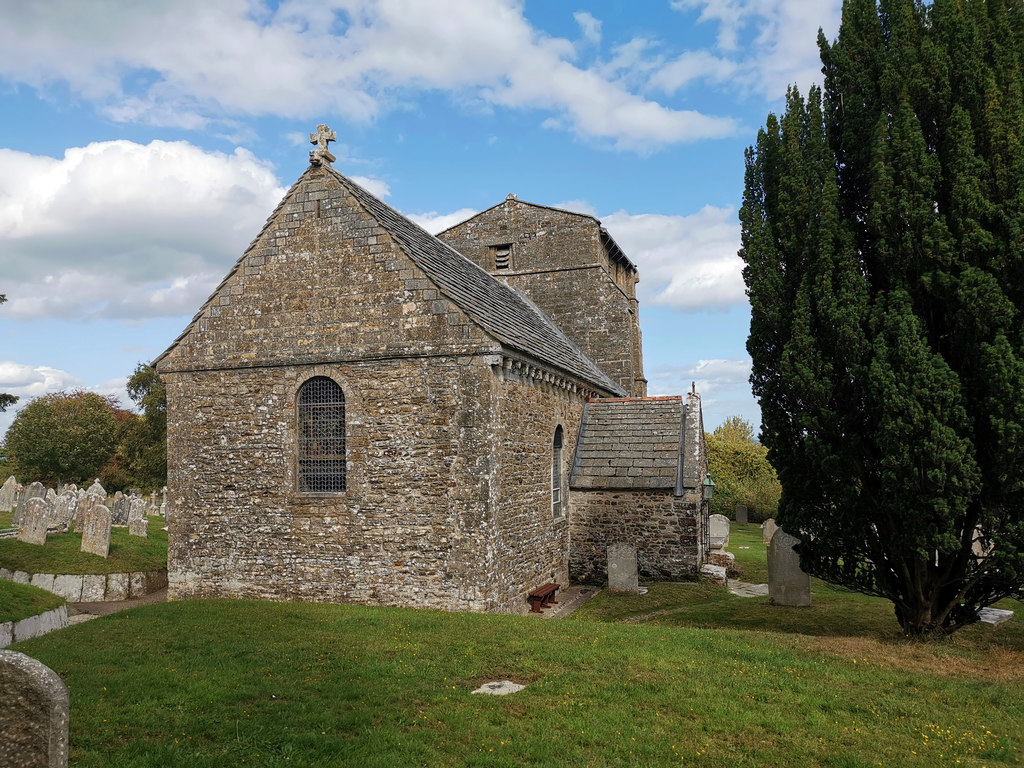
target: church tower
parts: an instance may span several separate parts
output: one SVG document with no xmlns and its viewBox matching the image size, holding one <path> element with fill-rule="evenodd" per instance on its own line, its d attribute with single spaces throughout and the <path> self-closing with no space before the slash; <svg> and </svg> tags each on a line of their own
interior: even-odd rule
<svg viewBox="0 0 1024 768">
<path fill-rule="evenodd" d="M 639 278 L 637 270 L 598 219 L 588 215 L 521 201 L 511 194 L 503 202 L 437 235 L 441 239 L 509 286 L 520 290 L 574 342 L 601 370 L 633 397 L 645 397 L 647 382 L 643 372 L 641 337 L 635 286 Z"/>
</svg>

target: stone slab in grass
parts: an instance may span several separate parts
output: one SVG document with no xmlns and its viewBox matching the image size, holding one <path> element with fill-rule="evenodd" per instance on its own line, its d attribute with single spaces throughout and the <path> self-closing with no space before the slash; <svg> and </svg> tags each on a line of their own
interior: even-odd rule
<svg viewBox="0 0 1024 768">
<path fill-rule="evenodd" d="M 486 683 L 471 693 L 476 694 L 482 694 L 502 696 L 517 692 L 525 688 L 526 686 L 506 680 Z"/>
<path fill-rule="evenodd" d="M 1007 622 L 1013 617 L 1014 613 L 1012 610 L 1008 610 L 986 607 L 979 610 L 979 622 L 993 626 L 999 626 Z"/>
</svg>

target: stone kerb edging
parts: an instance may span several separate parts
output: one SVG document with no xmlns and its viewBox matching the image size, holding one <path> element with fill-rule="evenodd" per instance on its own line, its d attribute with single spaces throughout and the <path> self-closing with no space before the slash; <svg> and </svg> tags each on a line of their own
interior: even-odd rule
<svg viewBox="0 0 1024 768">
<path fill-rule="evenodd" d="M 17 621 L 0 622 L 0 648 L 4 648 L 13 643 L 33 638 L 68 626 L 67 607 L 63 605 L 55 609 Z"/>
<path fill-rule="evenodd" d="M 167 586 L 168 582 L 166 569 L 142 572 L 84 575 L 29 574 L 22 571 L 13 571 L 0 567 L 0 578 L 37 587 L 57 595 L 72 603 L 83 602 L 104 602 L 119 601 L 142 596 L 155 592 Z"/>
</svg>

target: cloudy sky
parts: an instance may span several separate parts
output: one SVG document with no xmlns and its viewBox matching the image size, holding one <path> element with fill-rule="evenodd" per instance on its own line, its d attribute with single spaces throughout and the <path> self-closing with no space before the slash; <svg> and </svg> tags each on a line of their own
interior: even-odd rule
<svg viewBox="0 0 1024 768">
<path fill-rule="evenodd" d="M 840 0 L 352 0 L 32 0 L 0 0 L 0 290 L 9 300 L 0 307 L 0 390 L 28 399 L 59 389 L 86 388 L 119 395 L 136 364 L 157 357 L 178 334 L 238 257 L 308 161 L 308 133 L 323 121 L 338 132 L 335 167 L 435 233 L 515 193 L 523 200 L 597 215 L 640 270 L 641 317 L 650 394 L 679 394 L 696 381 L 709 430 L 732 414 L 759 424 L 759 410 L 749 391 L 745 345 L 749 315 L 740 272 L 738 211 L 743 189 L 743 153 L 770 111 L 779 111 L 788 84 L 806 88 L 820 79 L 815 37 L 820 26 L 831 39 L 837 32 Z M 0 414 L 0 435 L 13 416 Z"/>
</svg>

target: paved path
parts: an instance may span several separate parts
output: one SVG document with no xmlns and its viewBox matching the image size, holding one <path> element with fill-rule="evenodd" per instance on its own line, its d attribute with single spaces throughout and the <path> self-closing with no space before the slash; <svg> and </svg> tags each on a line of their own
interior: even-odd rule
<svg viewBox="0 0 1024 768">
<path fill-rule="evenodd" d="M 141 597 L 121 601 L 101 602 L 85 602 L 71 603 L 68 607 L 69 625 L 73 625 L 99 616 L 103 616 L 131 608 L 161 602 L 166 602 L 167 598 L 167 587 Z"/>
</svg>

